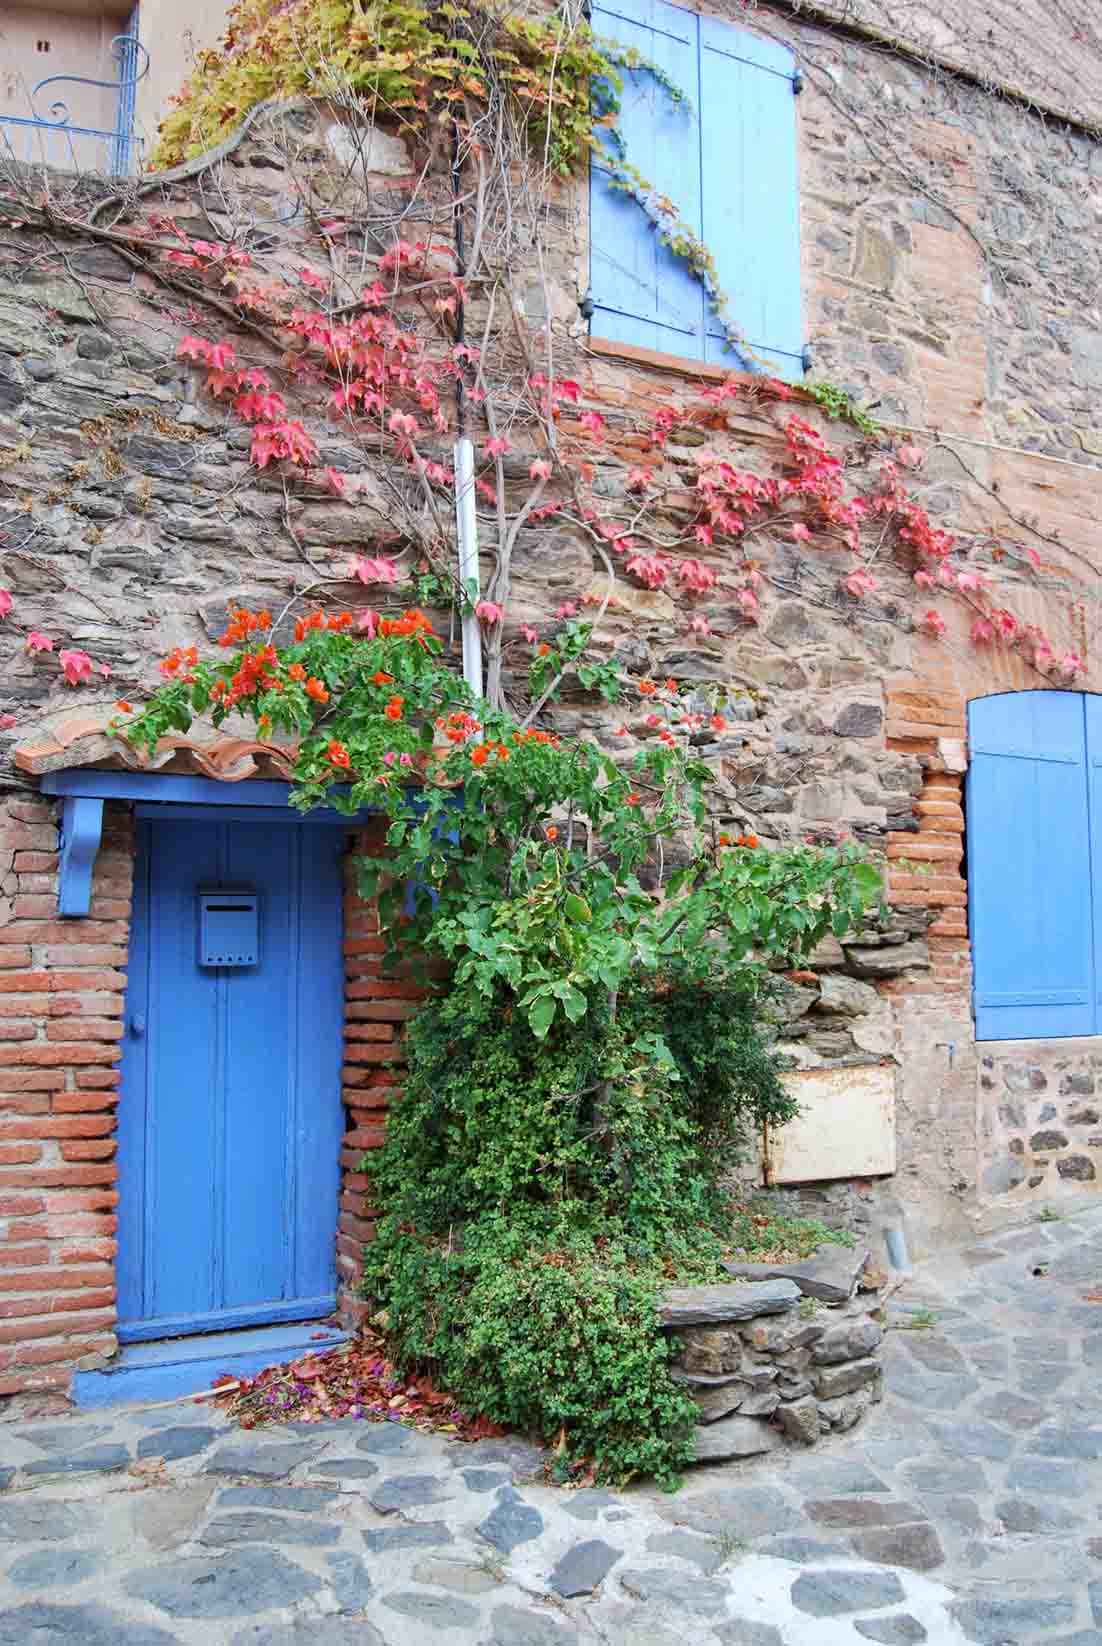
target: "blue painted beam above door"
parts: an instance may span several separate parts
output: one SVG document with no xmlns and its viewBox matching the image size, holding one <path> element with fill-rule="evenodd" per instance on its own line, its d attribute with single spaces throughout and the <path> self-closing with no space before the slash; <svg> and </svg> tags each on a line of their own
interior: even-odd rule
<svg viewBox="0 0 1102 1646">
<path fill-rule="evenodd" d="M 358 827 L 376 814 L 366 807 L 349 816 L 331 807 L 317 807 L 304 814 L 289 806 L 290 784 L 273 780 L 251 780 L 230 784 L 206 777 L 103 771 L 73 768 L 46 774 L 41 779 L 42 792 L 63 797 L 58 902 L 59 915 L 76 918 L 86 917 L 90 911 L 92 877 L 101 837 L 104 800 L 131 800 L 138 817 L 193 818 L 216 815 L 221 821 L 264 822 Z"/>
<path fill-rule="evenodd" d="M 49 794 L 181 803 L 189 805 L 286 807 L 293 785 L 275 780 L 259 779 L 230 783 L 206 777 L 105 771 L 72 768 L 45 774 L 41 780 L 42 791 Z M 291 812 L 291 819 L 329 815 L 348 824 L 373 815 L 368 808 L 348 818 L 330 808 L 318 808 L 309 814 Z"/>
</svg>

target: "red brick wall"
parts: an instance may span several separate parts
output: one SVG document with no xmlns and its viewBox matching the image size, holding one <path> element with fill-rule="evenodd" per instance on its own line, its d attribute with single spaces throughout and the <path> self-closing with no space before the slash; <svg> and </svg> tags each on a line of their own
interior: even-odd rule
<svg viewBox="0 0 1102 1646">
<path fill-rule="evenodd" d="M 34 797 L 0 799 L 0 1408 L 23 1414 L 60 1402 L 80 1361 L 100 1366 L 114 1351 L 117 1176 L 115 1135 L 132 884 L 133 829 L 125 808 L 108 806 L 88 919 L 57 918 L 58 836 L 53 803 Z M 343 1142 L 337 1259 L 342 1317 L 353 1323 L 363 1311 L 356 1295 L 363 1245 L 374 1233 L 368 1179 L 359 1169 L 364 1153 L 383 1141 L 387 1106 L 402 1084 L 401 1026 L 424 992 L 404 976 L 382 976 L 383 945 L 375 912 L 355 894 L 351 852 L 380 844 L 365 834 L 350 838 L 345 901 L 345 1057 L 342 1080 L 347 1126 Z"/>
<path fill-rule="evenodd" d="M 341 1157 L 342 1179 L 338 1240 L 339 1311 L 346 1323 L 355 1324 L 366 1311 L 357 1293 L 364 1245 L 373 1238 L 376 1210 L 372 1204 L 369 1176 L 360 1169 L 365 1152 L 382 1146 L 388 1106 L 401 1092 L 406 1062 L 402 1044 L 403 1027 L 426 991 L 411 980 L 404 964 L 384 974 L 382 958 L 386 945 L 380 936 L 376 910 L 357 896 L 354 857 L 360 851 L 379 852 L 383 840 L 380 832 L 364 830 L 351 839 L 346 863 L 344 948 L 346 988 L 343 1096 L 348 1125 Z"/>
<path fill-rule="evenodd" d="M 0 798 L 0 1378 L 0 1397 L 64 1390 L 78 1361 L 114 1351 L 117 1175 L 114 1132 L 131 892 L 131 830 L 129 816 L 108 810 L 88 919 L 57 919 L 57 831 L 52 803 L 35 797 Z"/>
</svg>

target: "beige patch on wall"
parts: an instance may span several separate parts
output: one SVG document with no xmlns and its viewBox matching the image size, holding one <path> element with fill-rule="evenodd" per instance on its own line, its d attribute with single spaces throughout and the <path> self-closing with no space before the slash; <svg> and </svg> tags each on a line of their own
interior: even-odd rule
<svg viewBox="0 0 1102 1646">
<path fill-rule="evenodd" d="M 823 1068 L 791 1071 L 781 1078 L 800 1106 L 800 1114 L 786 1126 L 769 1132 L 763 1162 L 769 1183 L 786 1184 L 891 1174 L 896 1170 L 895 1072 L 890 1066 L 874 1065 L 831 1069 Z"/>
</svg>

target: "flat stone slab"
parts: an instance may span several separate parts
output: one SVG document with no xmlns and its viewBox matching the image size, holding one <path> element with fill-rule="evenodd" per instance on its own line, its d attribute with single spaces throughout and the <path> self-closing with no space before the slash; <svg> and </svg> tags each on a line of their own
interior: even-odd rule
<svg viewBox="0 0 1102 1646">
<path fill-rule="evenodd" d="M 670 1607 L 679 1612 L 686 1611 L 699 1616 L 714 1616 L 725 1613 L 728 1590 L 726 1583 L 715 1579 L 702 1579 L 698 1575 L 658 1568 L 649 1570 L 626 1570 L 620 1573 L 620 1582 L 625 1590 L 644 1602 Z"/>
<path fill-rule="evenodd" d="M 59 1451 L 72 1452 L 101 1440 L 111 1433 L 111 1427 L 104 1425 L 68 1425 L 64 1423 L 43 1428 L 16 1430 L 17 1438 L 33 1445 L 40 1450 L 50 1452 Z"/>
<path fill-rule="evenodd" d="M 514 1488 L 500 1488 L 498 1504 L 478 1527 L 478 1534 L 506 1554 L 521 1544 L 538 1538 L 544 1531 L 543 1517 L 535 1507 L 525 1502 Z"/>
<path fill-rule="evenodd" d="M 868 1261 L 870 1249 L 862 1244 L 849 1248 L 836 1243 L 821 1248 L 808 1259 L 788 1264 L 724 1262 L 723 1268 L 736 1279 L 764 1282 L 774 1279 L 788 1279 L 795 1283 L 802 1295 L 833 1304 L 846 1302 L 854 1295 L 858 1280 Z"/>
<path fill-rule="evenodd" d="M 454 1595 L 429 1593 L 421 1591 L 399 1591 L 382 1596 L 382 1604 L 392 1610 L 436 1630 L 472 1630 L 479 1620 L 479 1612 L 476 1606 Z"/>
<path fill-rule="evenodd" d="M 61 1541 L 76 1536 L 83 1528 L 82 1520 L 73 1509 L 63 1503 L 18 1497 L 9 1502 L 0 1503 L 0 1542 L 17 1543 Z"/>
<path fill-rule="evenodd" d="M 321 1511 L 342 1496 L 337 1488 L 301 1486 L 260 1486 L 244 1485 L 224 1488 L 218 1495 L 219 1509 L 228 1507 L 270 1509 L 306 1513 Z"/>
<path fill-rule="evenodd" d="M 33 1602 L 0 1614 L 0 1646 L 38 1646 L 39 1641 L 48 1646 L 62 1646 L 71 1641 L 74 1646 L 179 1646 L 175 1636 L 154 1625 L 129 1621 L 117 1613 L 99 1605 L 75 1606 Z"/>
<path fill-rule="evenodd" d="M 833 1617 L 896 1604 L 904 1600 L 904 1590 L 898 1577 L 893 1573 L 873 1573 L 836 1569 L 802 1574 L 794 1583 L 790 1592 L 793 1605 L 800 1611 L 815 1617 Z"/>
<path fill-rule="evenodd" d="M 677 1522 L 692 1527 L 697 1531 L 727 1536 L 743 1541 L 768 1534 L 789 1531 L 800 1525 L 801 1515 L 782 1493 L 774 1487 L 746 1485 L 678 1495 L 673 1511 Z"/>
<path fill-rule="evenodd" d="M 205 1450 L 214 1440 L 219 1431 L 206 1426 L 172 1426 L 143 1437 L 138 1441 L 137 1454 L 139 1458 L 160 1457 L 168 1461 L 174 1461 L 196 1455 Z"/>
<path fill-rule="evenodd" d="M 284 1543 L 310 1547 L 325 1547 L 336 1543 L 340 1536 L 340 1526 L 331 1523 L 288 1518 L 261 1512 L 246 1512 L 219 1517 L 211 1521 L 198 1539 L 206 1546 L 229 1547 L 254 1543 L 277 1544 Z"/>
<path fill-rule="evenodd" d="M 396 1424 L 382 1424 L 370 1429 L 356 1442 L 357 1450 L 375 1456 L 384 1457 L 411 1454 L 418 1450 L 419 1438 L 414 1431 Z"/>
<path fill-rule="evenodd" d="M 429 1556 L 414 1566 L 411 1574 L 415 1582 L 441 1587 L 461 1594 L 484 1594 L 500 1587 L 502 1580 L 499 1575 L 471 1561 L 445 1556 Z"/>
<path fill-rule="evenodd" d="M 806 1502 L 805 1506 L 807 1514 L 816 1524 L 836 1528 L 859 1529 L 867 1527 L 892 1526 L 915 1522 L 926 1518 L 925 1511 L 913 1504 L 881 1498 L 869 1499 L 849 1496 L 840 1498 Z"/>
<path fill-rule="evenodd" d="M 289 1623 L 253 1625 L 233 1634 L 231 1646 L 388 1646 L 384 1638 L 372 1624 L 362 1618 L 327 1617 L 302 1619 Z"/>
<path fill-rule="evenodd" d="M 311 1473 L 331 1478 L 352 1480 L 374 1478 L 379 1472 L 379 1465 L 367 1458 L 341 1458 L 327 1461 L 313 1465 Z"/>
<path fill-rule="evenodd" d="M 505 1471 L 485 1468 L 469 1468 L 462 1470 L 462 1477 L 469 1490 L 479 1493 L 491 1491 L 510 1482 L 511 1474 Z"/>
<path fill-rule="evenodd" d="M 916 1619 L 908 1613 L 898 1613 L 886 1618 L 854 1620 L 853 1627 L 860 1636 L 883 1646 L 909 1646 L 913 1643 L 921 1643 L 928 1639 L 928 1630 Z"/>
<path fill-rule="evenodd" d="M 738 1283 L 670 1289 L 659 1299 L 659 1321 L 664 1327 L 679 1327 L 701 1324 L 714 1324 L 751 1319 L 759 1315 L 785 1312 L 797 1302 L 801 1294 L 796 1282 L 786 1279 L 770 1279 L 757 1283 Z"/>
<path fill-rule="evenodd" d="M 49 1588 L 66 1587 L 86 1580 L 104 1568 L 106 1557 L 98 1552 L 57 1549 L 45 1549 L 31 1552 L 18 1558 L 8 1569 L 6 1575 L 8 1580 L 23 1588 Z"/>
<path fill-rule="evenodd" d="M 577 1646 L 578 1638 L 576 1631 L 552 1619 L 546 1612 L 525 1609 L 512 1605 L 503 1605 L 494 1609 L 491 1619 L 492 1630 L 490 1638 L 491 1646 Z"/>
<path fill-rule="evenodd" d="M 676 1530 L 668 1533 L 653 1535 L 647 1539 L 646 1548 L 648 1552 L 663 1555 L 669 1555 L 682 1560 L 687 1560 L 698 1566 L 706 1575 L 710 1575 L 722 1565 L 725 1557 L 723 1548 L 717 1539 L 687 1531 Z"/>
<path fill-rule="evenodd" d="M 447 1482 L 434 1475 L 400 1475 L 387 1479 L 371 1492 L 369 1500 L 376 1511 L 383 1514 L 406 1511 L 410 1509 L 435 1504 L 451 1495 Z"/>
<path fill-rule="evenodd" d="M 47 1459 L 24 1465 L 23 1473 L 29 1476 L 51 1476 L 101 1472 L 115 1472 L 126 1468 L 132 1460 L 127 1446 L 116 1444 L 93 1445 L 82 1451 L 71 1454 L 54 1452 Z"/>
<path fill-rule="evenodd" d="M 555 1566 L 548 1581 L 551 1589 L 565 1599 L 591 1593 L 597 1589 L 624 1552 L 596 1538 L 579 1543 L 565 1553 Z"/>
<path fill-rule="evenodd" d="M 322 1588 L 322 1580 L 272 1549 L 241 1548 L 218 1558 L 201 1556 L 189 1558 L 131 1573 L 123 1582 L 124 1591 L 173 1617 L 205 1619 L 244 1617 L 265 1611 L 292 1606 L 313 1596 Z"/>
<path fill-rule="evenodd" d="M 330 1572 L 330 1581 L 342 1613 L 361 1613 L 375 1591 L 365 1560 L 357 1554 L 344 1551 L 337 1551 L 326 1554 L 326 1562 Z"/>
<path fill-rule="evenodd" d="M 317 1455 L 318 1444 L 301 1442 L 289 1444 L 232 1444 L 221 1447 L 206 1465 L 206 1473 L 239 1476 L 252 1476 L 263 1479 L 282 1479 L 287 1477 L 293 1469 Z"/>
<path fill-rule="evenodd" d="M 414 1548 L 437 1547 L 453 1543 L 452 1533 L 443 1520 L 364 1531 L 363 1535 L 366 1546 L 372 1553 L 383 1554 Z"/>
<path fill-rule="evenodd" d="M 853 1533 L 851 1539 L 854 1549 L 862 1558 L 875 1563 L 898 1566 L 921 1572 L 934 1570 L 944 1563 L 945 1555 L 935 1528 L 926 1521 L 893 1527 L 871 1528 Z"/>
<path fill-rule="evenodd" d="M 1065 1598 L 1020 1598 L 992 1595 L 955 1603 L 949 1608 L 968 1639 L 982 1646 L 1036 1646 L 1040 1632 L 1071 1623 L 1076 1611 L 1075 1601 Z"/>
<path fill-rule="evenodd" d="M 735 1415 L 693 1430 L 694 1463 L 721 1462 L 730 1459 L 758 1455 L 773 1451 L 784 1444 L 779 1433 L 762 1420 Z"/>
</svg>

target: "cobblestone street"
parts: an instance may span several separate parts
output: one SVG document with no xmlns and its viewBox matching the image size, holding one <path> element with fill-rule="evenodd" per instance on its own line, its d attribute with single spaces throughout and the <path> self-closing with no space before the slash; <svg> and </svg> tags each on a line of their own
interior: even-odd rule
<svg viewBox="0 0 1102 1646">
<path fill-rule="evenodd" d="M 1102 1646 L 1102 1392 L 1102 1303 L 1086 1300 L 1102 1288 L 1102 1209 L 1018 1230 L 922 1266 L 889 1303 L 885 1399 L 858 1428 L 807 1454 L 785 1451 L 755 1462 L 694 1471 L 681 1493 L 559 1491 L 531 1484 L 540 1456 L 518 1441 L 460 1443 L 358 1420 L 242 1433 L 196 1404 L 13 1423 L 0 1430 L 0 1646 L 222 1646 L 419 1646 L 439 1640 L 442 1646 L 825 1646 L 860 1641 Z"/>
</svg>

